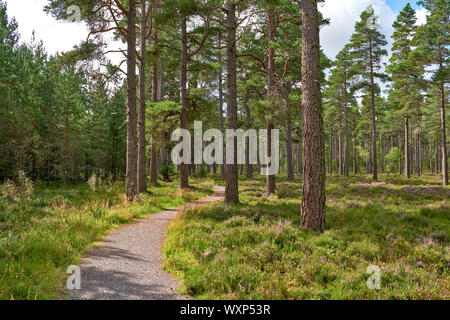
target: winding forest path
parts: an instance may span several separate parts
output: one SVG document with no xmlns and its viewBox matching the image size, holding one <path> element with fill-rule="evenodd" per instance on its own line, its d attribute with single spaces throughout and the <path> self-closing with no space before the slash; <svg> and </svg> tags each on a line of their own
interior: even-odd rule
<svg viewBox="0 0 450 320">
<path fill-rule="evenodd" d="M 71 290 L 68 298 L 72 300 L 172 300 L 187 298 L 177 294 L 178 281 L 172 277 L 162 269 L 162 262 L 161 247 L 168 224 L 176 217 L 179 212 L 186 208 L 192 208 L 223 199 L 226 188 L 215 186 L 213 196 L 154 214 L 146 218 L 137 220 L 133 223 L 119 228 L 104 239 L 101 245 L 93 248 L 88 257 L 83 260 L 80 266 L 81 272 L 81 290 Z"/>
</svg>

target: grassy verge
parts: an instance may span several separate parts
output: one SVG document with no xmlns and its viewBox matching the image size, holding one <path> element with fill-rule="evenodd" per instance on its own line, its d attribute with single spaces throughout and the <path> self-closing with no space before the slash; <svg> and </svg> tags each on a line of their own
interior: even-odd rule
<svg viewBox="0 0 450 320">
<path fill-rule="evenodd" d="M 383 176 L 384 182 L 372 184 L 368 176 L 344 178 L 332 176 L 327 179 L 327 231 L 320 235 L 303 231 L 299 227 L 300 222 L 301 182 L 286 183 L 284 178 L 280 176 L 277 196 L 269 198 L 264 197 L 264 179 L 260 177 L 252 181 L 240 181 L 240 205 L 227 207 L 220 203 L 187 212 L 170 226 L 167 241 L 164 248 L 165 268 L 183 280 L 183 292 L 200 299 L 450 299 L 449 248 L 450 224 L 450 189 L 439 186 L 439 177 L 427 176 L 406 181 L 398 176 Z M 367 286 L 367 267 L 377 265 L 381 271 L 381 290 L 370 290 Z"/>
<path fill-rule="evenodd" d="M 30 198 L 18 201 L 0 198 L 0 299 L 58 299 L 62 291 L 67 267 L 77 263 L 87 247 L 100 239 L 108 232 L 120 225 L 156 212 L 207 196 L 211 193 L 211 185 L 198 180 L 192 180 L 192 191 L 182 192 L 177 190 L 178 182 L 163 183 L 158 187 L 150 189 L 151 194 L 143 195 L 138 203 L 126 205 L 124 185 L 119 184 L 107 185 L 91 190 L 87 184 L 71 187 L 63 192 L 60 186 L 36 189 Z"/>
</svg>

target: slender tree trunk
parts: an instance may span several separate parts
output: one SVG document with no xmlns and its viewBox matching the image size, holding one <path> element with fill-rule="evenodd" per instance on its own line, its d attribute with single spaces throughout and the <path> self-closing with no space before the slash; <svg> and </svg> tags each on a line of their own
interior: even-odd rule
<svg viewBox="0 0 450 320">
<path fill-rule="evenodd" d="M 339 171 L 339 137 L 337 134 L 335 137 L 334 147 L 335 145 L 334 155 L 335 153 L 335 165 L 336 173 L 338 176 L 340 172 Z"/>
<path fill-rule="evenodd" d="M 187 129 L 187 68 L 188 63 L 187 34 L 187 18 L 185 15 L 182 19 L 181 30 L 181 55 L 180 78 L 180 101 L 181 105 L 180 118 L 180 129 Z M 188 164 L 183 162 L 179 165 L 180 177 L 180 188 L 185 189 L 189 188 L 189 169 Z"/>
<path fill-rule="evenodd" d="M 338 140 L 339 164 L 339 175 L 343 176 L 343 161 L 342 157 L 343 153 L 342 144 L 342 126 L 341 119 L 339 119 L 339 136 Z"/>
<path fill-rule="evenodd" d="M 300 140 L 297 146 L 297 173 L 300 175 L 304 174 L 303 173 L 303 165 L 302 152 L 303 148 L 302 143 L 302 137 L 300 137 Z"/>
<path fill-rule="evenodd" d="M 224 102 L 223 95 L 223 79 L 222 58 L 222 53 L 220 49 L 218 54 L 219 64 L 220 65 L 219 70 L 218 82 L 219 88 L 219 128 L 222 133 L 224 130 L 224 119 L 223 115 L 224 111 L 223 106 Z M 225 164 L 221 164 L 220 169 L 221 179 L 225 181 Z M 222 35 L 219 31 L 219 47 L 223 46 L 222 45 Z"/>
<path fill-rule="evenodd" d="M 152 82 L 152 102 L 156 103 L 159 102 L 159 69 L 158 67 L 159 65 L 157 60 L 158 54 L 155 50 L 153 58 Z M 150 159 L 151 157 L 150 164 L 150 183 L 154 185 L 157 183 L 158 174 L 157 163 L 157 145 L 154 137 L 151 138 Z M 156 47 L 158 40 L 158 36 L 156 30 L 154 33 L 154 43 Z"/>
<path fill-rule="evenodd" d="M 435 173 L 438 174 L 439 172 L 439 144 L 440 144 L 438 139 L 436 142 L 435 140 Z"/>
<path fill-rule="evenodd" d="M 246 177 L 250 180 L 253 176 L 253 166 L 250 162 L 250 139 L 247 135 L 245 143 L 246 152 L 245 157 L 246 173 Z M 251 129 L 251 128 L 253 124 L 252 117 L 251 119 L 250 107 L 247 102 L 245 103 L 246 113 L 247 129 Z"/>
<path fill-rule="evenodd" d="M 422 150 L 421 135 L 421 130 L 420 115 L 418 115 L 418 128 L 416 142 L 417 147 L 416 148 L 416 162 L 417 170 L 416 168 L 417 174 L 420 177 L 422 173 L 422 155 L 421 148 Z"/>
<path fill-rule="evenodd" d="M 441 93 L 441 143 L 442 169 L 443 185 L 446 186 L 448 185 L 448 170 L 447 149 L 446 129 L 446 125 L 445 104 L 446 104 L 445 97 L 445 88 L 443 85 L 440 87 Z"/>
<path fill-rule="evenodd" d="M 403 171 L 402 170 L 402 137 L 400 132 L 399 131 L 398 138 L 398 145 L 400 158 L 399 161 L 399 175 L 401 175 Z"/>
<path fill-rule="evenodd" d="M 373 155 L 372 169 L 373 179 L 375 182 L 378 178 L 377 157 L 377 138 L 376 123 L 375 100 L 375 87 L 374 78 L 373 73 L 374 75 L 373 56 L 373 50 L 372 41 L 370 41 L 369 49 L 370 51 L 370 65 L 371 75 L 370 79 L 371 85 L 371 96 L 372 118 L 372 127 L 373 125 L 372 139 L 373 147 L 372 145 Z"/>
<path fill-rule="evenodd" d="M 358 173 L 357 166 L 357 149 L 356 132 L 356 121 L 354 118 L 353 123 L 353 173 L 356 175 Z"/>
<path fill-rule="evenodd" d="M 301 224 L 303 228 L 319 232 L 325 231 L 325 204 L 326 200 L 325 191 L 325 164 L 322 109 L 322 103 L 320 83 L 320 53 L 319 30 L 317 0 L 304 0 L 302 3 L 302 86 L 303 92 L 302 96 L 303 114 L 304 151 L 305 165 L 301 209 Z"/>
<path fill-rule="evenodd" d="M 67 181 L 68 153 L 68 136 L 69 116 L 69 111 L 68 107 L 66 107 L 65 114 L 65 128 L 64 145 L 64 149 L 63 178 L 63 189 L 66 190 L 67 188 Z"/>
<path fill-rule="evenodd" d="M 127 161 L 126 179 L 127 199 L 130 202 L 135 200 L 138 196 L 137 181 L 137 129 L 136 100 L 136 33 L 135 29 L 136 11 L 136 5 L 135 0 L 128 0 L 128 35 L 127 44 L 128 48 L 127 53 L 127 82 L 128 86 L 127 91 Z"/>
<path fill-rule="evenodd" d="M 329 167 L 329 174 L 332 175 L 333 173 L 333 147 L 334 149 L 333 142 L 333 138 L 332 127 L 330 126 L 329 144 L 330 152 L 329 151 L 330 156 Z"/>
<path fill-rule="evenodd" d="M 287 181 L 294 181 L 295 178 L 294 173 L 293 153 L 292 148 L 292 135 L 291 120 L 291 116 L 289 111 L 287 115 L 286 134 L 286 145 L 287 165 Z"/>
<path fill-rule="evenodd" d="M 347 105 L 348 107 L 347 98 L 347 89 L 345 86 L 345 101 L 344 118 L 345 122 L 344 126 L 344 174 L 347 178 L 349 175 L 349 139 L 348 110 Z"/>
<path fill-rule="evenodd" d="M 405 157 L 404 174 L 406 179 L 409 179 L 411 174 L 410 171 L 410 164 L 409 159 L 410 161 L 409 148 L 409 122 L 408 118 L 405 118 L 404 133 L 404 140 L 405 144 L 404 148 L 405 152 Z"/>
<path fill-rule="evenodd" d="M 380 132 L 380 171 L 383 175 L 384 171 L 384 156 L 383 143 L 383 139 L 381 131 Z"/>
<path fill-rule="evenodd" d="M 146 164 L 146 114 L 145 110 L 146 106 L 146 81 L 145 77 L 146 73 L 146 43 L 147 45 L 146 36 L 147 27 L 146 6 L 146 1 L 141 0 L 140 48 L 140 53 L 141 57 L 139 71 L 139 102 L 138 125 L 139 134 L 138 135 L 138 160 L 137 173 L 138 193 L 142 193 L 147 190 L 146 177 L 147 179 Z"/>
<path fill-rule="evenodd" d="M 274 21 L 274 12 L 270 10 L 267 11 L 268 35 L 268 66 L 267 64 L 269 74 L 268 77 L 268 94 L 269 98 L 275 94 L 275 81 L 274 77 L 275 69 L 275 63 L 274 56 L 275 54 L 273 46 L 272 46 L 275 40 L 274 35 L 275 28 Z M 269 157 L 271 156 L 272 152 L 272 131 L 274 128 L 274 124 L 272 119 L 268 118 L 266 123 L 267 133 L 267 149 Z M 266 180 L 266 191 L 267 195 L 275 194 L 276 190 L 276 182 L 275 175 L 267 175 Z"/>
<path fill-rule="evenodd" d="M 226 19 L 227 39 L 227 129 L 237 130 L 237 93 L 236 70 L 236 31 L 237 27 L 236 16 L 236 3 L 230 1 L 225 4 L 227 15 Z M 226 183 L 225 198 L 225 204 L 236 204 L 239 202 L 238 191 L 238 176 L 237 153 L 236 139 L 235 137 L 234 159 L 234 163 L 226 163 L 225 168 Z M 229 147 L 227 143 L 227 151 Z"/>
</svg>

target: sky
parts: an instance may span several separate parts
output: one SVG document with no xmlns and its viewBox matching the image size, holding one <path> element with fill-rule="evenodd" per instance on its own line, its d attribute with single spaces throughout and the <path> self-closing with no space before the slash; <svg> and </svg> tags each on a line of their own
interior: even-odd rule
<svg viewBox="0 0 450 320">
<path fill-rule="evenodd" d="M 349 40 L 353 32 L 355 23 L 358 19 L 361 12 L 366 9 L 369 5 L 373 5 L 377 14 L 380 18 L 381 29 L 388 41 L 388 50 L 392 43 L 390 36 L 393 32 L 392 25 L 397 15 L 409 1 L 405 0 L 326 0 L 324 4 L 320 4 L 320 10 L 326 18 L 331 18 L 331 25 L 321 29 L 321 44 L 328 57 L 334 59 L 336 55 Z M 87 27 L 82 23 L 61 22 L 46 14 L 43 10 L 46 0 L 6 0 L 8 8 L 8 15 L 17 19 L 22 40 L 27 42 L 31 39 L 33 30 L 37 40 L 42 40 L 47 50 L 50 54 L 69 50 L 87 38 L 88 32 Z M 425 20 L 425 10 L 416 5 L 416 0 L 412 0 L 411 4 L 418 10 L 418 22 L 422 24 Z M 123 44 L 111 42 L 110 49 L 115 49 L 119 47 L 126 48 Z M 121 56 L 109 56 L 116 63 L 120 62 Z"/>
</svg>

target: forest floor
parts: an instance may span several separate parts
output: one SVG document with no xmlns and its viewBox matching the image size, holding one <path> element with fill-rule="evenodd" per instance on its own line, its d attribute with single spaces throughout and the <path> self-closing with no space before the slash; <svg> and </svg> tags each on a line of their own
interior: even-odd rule
<svg viewBox="0 0 450 320">
<path fill-rule="evenodd" d="M 381 176 L 379 182 L 373 183 L 368 175 L 348 177 L 327 176 L 327 230 L 321 235 L 300 230 L 301 180 L 289 184 L 283 176 L 278 177 L 277 196 L 264 197 L 265 179 L 261 176 L 249 181 L 240 181 L 240 205 L 228 206 L 218 203 L 188 211 L 181 215 L 170 225 L 163 253 L 165 269 L 181 279 L 183 284 L 180 292 L 199 299 L 450 299 L 450 188 L 440 186 L 440 177 L 427 175 L 406 180 L 399 176 Z M 369 266 L 377 266 L 381 272 L 381 286 L 379 290 L 370 290 L 367 285 Z"/>
<path fill-rule="evenodd" d="M 182 192 L 178 190 L 178 182 L 162 183 L 157 187 L 150 188 L 150 193 L 143 195 L 137 203 L 130 204 L 125 201 L 125 188 L 123 184 L 102 185 L 93 190 L 86 184 L 71 186 L 64 191 L 59 183 L 49 187 L 36 186 L 32 196 L 20 199 L 13 199 L 9 197 L 0 197 L 0 299 L 57 299 L 64 295 L 65 280 L 68 276 L 66 273 L 68 266 L 77 264 L 87 251 L 107 234 L 119 226 L 161 211 L 203 198 L 212 194 L 212 181 L 192 178 L 191 183 L 192 188 L 188 191 Z"/>
</svg>

